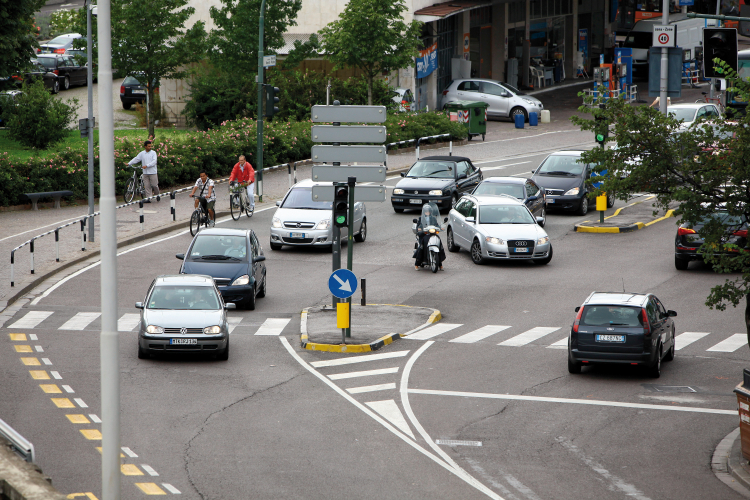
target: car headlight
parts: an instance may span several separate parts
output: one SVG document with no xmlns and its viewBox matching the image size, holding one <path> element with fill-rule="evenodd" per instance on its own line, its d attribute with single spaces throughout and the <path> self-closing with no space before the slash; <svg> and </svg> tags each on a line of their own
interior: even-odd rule
<svg viewBox="0 0 750 500">
<path fill-rule="evenodd" d="M 523 99 L 525 102 L 531 105 L 537 106 L 539 104 L 536 101 L 528 99 Z"/>
<path fill-rule="evenodd" d="M 150 325 L 146 327 L 146 332 L 150 334 L 163 334 L 164 332 L 164 328 L 159 326 L 154 325 Z"/>
<path fill-rule="evenodd" d="M 232 286 L 239 285 L 247 285 L 249 282 L 249 277 L 248 275 L 244 275 L 237 278 L 237 279 L 233 281 Z"/>
<path fill-rule="evenodd" d="M 503 239 L 494 237 L 489 237 L 489 236 L 485 238 L 486 242 L 494 244 L 503 245 L 506 243 Z"/>
<path fill-rule="evenodd" d="M 547 236 L 538 239 L 536 244 L 538 245 L 542 245 L 548 243 L 549 241 L 549 237 Z"/>
<path fill-rule="evenodd" d="M 429 190 L 429 195 L 437 196 L 441 196 L 443 195 L 443 191 L 441 190 L 431 190 L 430 192 Z"/>
<path fill-rule="evenodd" d="M 315 227 L 317 229 L 328 229 L 330 226 L 330 219 L 327 219 L 319 221 Z"/>
<path fill-rule="evenodd" d="M 404 194 L 404 190 L 400 188 L 396 188 L 393 190 L 393 194 L 396 195 L 402 195 Z"/>
<path fill-rule="evenodd" d="M 279 218 L 275 217 L 272 220 L 272 227 L 277 228 L 281 228 L 282 226 L 281 220 Z"/>
<path fill-rule="evenodd" d="M 573 188 L 564 193 L 564 196 L 577 195 L 580 191 L 580 187 L 576 187 L 574 188 Z"/>
<path fill-rule="evenodd" d="M 221 327 L 217 325 L 213 326 L 211 326 L 203 328 L 203 333 L 212 335 L 221 333 Z"/>
</svg>

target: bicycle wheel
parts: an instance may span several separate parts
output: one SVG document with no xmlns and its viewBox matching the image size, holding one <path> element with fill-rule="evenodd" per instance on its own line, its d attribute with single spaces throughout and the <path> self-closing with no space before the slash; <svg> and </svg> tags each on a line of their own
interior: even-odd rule
<svg viewBox="0 0 750 500">
<path fill-rule="evenodd" d="M 232 194 L 230 197 L 230 212 L 232 217 L 235 221 L 239 220 L 240 216 L 241 216 L 242 208 L 239 195 L 237 194 Z"/>
<path fill-rule="evenodd" d="M 130 178 L 128 182 L 127 187 L 124 193 L 124 199 L 125 203 L 129 203 L 133 200 L 135 193 L 135 180 L 134 178 Z"/>
<path fill-rule="evenodd" d="M 191 236 L 195 236 L 198 232 L 200 230 L 201 216 L 200 210 L 196 210 L 191 214 L 190 225 L 190 232 Z"/>
<path fill-rule="evenodd" d="M 252 217 L 254 211 L 254 207 L 252 206 L 251 206 L 250 202 L 246 200 L 246 202 L 244 206 L 245 212 L 247 217 Z"/>
</svg>

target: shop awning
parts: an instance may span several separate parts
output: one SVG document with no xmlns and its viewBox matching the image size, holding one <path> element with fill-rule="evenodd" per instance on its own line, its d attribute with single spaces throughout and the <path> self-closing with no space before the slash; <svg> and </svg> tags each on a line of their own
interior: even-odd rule
<svg viewBox="0 0 750 500">
<path fill-rule="evenodd" d="M 480 7 L 492 5 L 492 0 L 451 0 L 417 10 L 414 14 L 414 19 L 419 21 L 426 22 L 435 21 L 441 19 L 469 10 Z"/>
</svg>

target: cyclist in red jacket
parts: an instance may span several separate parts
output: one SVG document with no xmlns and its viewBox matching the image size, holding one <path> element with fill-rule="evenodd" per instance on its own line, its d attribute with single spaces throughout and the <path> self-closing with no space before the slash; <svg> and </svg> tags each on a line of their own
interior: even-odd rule
<svg viewBox="0 0 750 500">
<path fill-rule="evenodd" d="M 254 195 L 255 173 L 253 168 L 246 160 L 244 155 L 240 155 L 238 163 L 234 165 L 229 179 L 230 183 L 237 182 L 242 186 L 247 188 L 247 193 L 251 208 L 254 212 Z"/>
</svg>

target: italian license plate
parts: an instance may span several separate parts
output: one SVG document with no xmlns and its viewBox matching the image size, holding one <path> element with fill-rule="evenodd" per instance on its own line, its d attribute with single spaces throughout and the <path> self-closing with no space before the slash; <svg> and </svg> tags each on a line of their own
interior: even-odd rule
<svg viewBox="0 0 750 500">
<path fill-rule="evenodd" d="M 290 238 L 305 238 L 305 233 L 290 233 Z"/>
<path fill-rule="evenodd" d="M 408 201 L 412 204 L 422 204 L 422 200 L 420 199 L 411 199 Z"/>
<path fill-rule="evenodd" d="M 147 93 L 146 90 L 132 89 L 131 92 L 133 94 L 145 94 Z"/>
<path fill-rule="evenodd" d="M 625 335 L 596 335 L 596 341 L 603 342 L 617 342 L 624 343 L 625 341 Z"/>
<path fill-rule="evenodd" d="M 393 198 L 392 201 L 395 202 L 403 202 L 403 199 L 397 198 Z"/>
<path fill-rule="evenodd" d="M 515 253 L 528 253 L 529 251 L 529 249 L 527 248 L 515 248 Z"/>
<path fill-rule="evenodd" d="M 556 199 L 550 198 L 549 198 L 545 201 L 547 201 L 547 204 L 554 204 L 555 200 Z"/>
<path fill-rule="evenodd" d="M 197 344 L 197 339 L 188 339 L 178 338 L 176 339 L 174 338 L 169 340 L 171 345 L 186 344 Z"/>
</svg>

